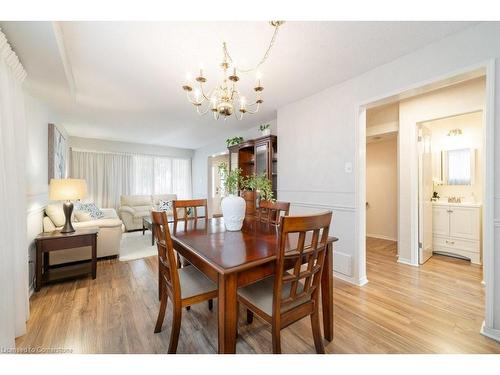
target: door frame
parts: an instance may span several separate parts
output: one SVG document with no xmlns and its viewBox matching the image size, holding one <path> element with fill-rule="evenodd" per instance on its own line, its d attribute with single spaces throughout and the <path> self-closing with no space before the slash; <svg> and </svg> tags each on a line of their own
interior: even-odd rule
<svg viewBox="0 0 500 375">
<path fill-rule="evenodd" d="M 480 333 L 498 340 L 497 331 L 493 328 L 494 298 L 494 266 L 493 262 L 494 242 L 494 117 L 495 91 L 495 59 L 490 59 L 480 63 L 411 85 L 403 89 L 387 93 L 360 103 L 356 107 L 356 137 L 355 200 L 356 204 L 355 219 L 355 250 L 357 256 L 359 275 L 358 274 L 359 285 L 365 285 L 368 281 L 366 274 L 366 184 L 366 113 L 367 109 L 397 101 L 421 94 L 426 92 L 485 75 L 485 94 L 483 140 L 484 151 L 483 176 L 484 181 L 483 188 L 482 230 L 483 248 L 483 271 L 485 286 L 485 319 Z M 412 194 L 410 223 L 411 248 L 412 259 L 418 252 L 418 196 Z M 413 172 L 412 181 L 417 176 Z M 398 231 L 398 243 L 400 243 L 399 230 Z M 412 266 L 419 266 L 412 261 Z M 411 186 L 417 186 L 413 182 Z"/>
<path fill-rule="evenodd" d="M 210 217 L 213 215 L 212 198 L 212 176 L 211 172 L 212 163 L 213 159 L 218 157 L 227 155 L 229 159 L 230 157 L 229 151 L 225 151 L 210 155 L 207 158 L 207 208 L 209 212 L 208 213 Z"/>
<path fill-rule="evenodd" d="M 424 261 L 422 262 L 421 256 L 424 251 L 425 253 L 425 237 L 425 228 L 422 228 L 427 221 L 421 218 L 426 214 L 421 212 L 425 210 L 423 201 L 424 201 L 423 197 L 425 196 L 424 189 L 424 177 L 425 169 L 423 165 L 424 163 L 425 146 L 424 131 L 430 131 L 422 122 L 418 122 L 416 127 L 417 135 L 417 150 L 418 148 L 417 159 L 418 172 L 417 181 L 418 203 L 418 246 L 417 261 L 419 266 L 425 263 L 432 255 L 432 254 Z M 430 213 L 431 217 L 430 220 L 432 220 L 432 207 Z M 424 152 L 420 151 L 423 146 Z M 431 175 L 433 173 L 431 164 Z M 430 148 L 428 152 L 432 152 Z M 430 198 L 428 202 L 432 202 Z M 418 143 L 423 142 L 422 145 Z M 432 233 L 431 235 L 431 241 L 432 239 Z"/>
</svg>

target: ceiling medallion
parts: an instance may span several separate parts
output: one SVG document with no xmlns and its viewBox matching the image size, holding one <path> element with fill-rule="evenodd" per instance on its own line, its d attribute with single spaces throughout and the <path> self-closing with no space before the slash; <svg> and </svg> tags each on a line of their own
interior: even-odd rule
<svg viewBox="0 0 500 375">
<path fill-rule="evenodd" d="M 191 75 L 187 75 L 185 84 L 182 87 L 186 92 L 189 102 L 194 105 L 198 114 L 204 115 L 211 111 L 215 119 L 224 118 L 225 121 L 233 113 L 238 120 L 242 120 L 245 114 L 254 114 L 258 112 L 261 104 L 263 103 L 262 94 L 264 88 L 261 83 L 261 76 L 257 69 L 266 61 L 275 42 L 278 34 L 279 27 L 283 25 L 284 21 L 271 21 L 270 25 L 274 28 L 274 32 L 268 47 L 264 55 L 255 67 L 248 69 L 243 69 L 236 66 L 228 51 L 227 45 L 223 41 L 223 60 L 220 66 L 223 71 L 223 82 L 207 92 L 204 88 L 204 85 L 207 81 L 203 74 L 203 70 L 201 68 L 199 76 L 194 79 L 198 84 L 194 87 L 196 83 L 192 82 Z M 256 100 L 250 104 L 237 88 L 237 84 L 240 79 L 238 73 L 248 73 L 256 70 L 256 83 L 254 90 L 256 94 Z M 204 103 L 210 103 L 205 106 Z M 238 108 L 236 112 L 234 108 Z"/>
</svg>

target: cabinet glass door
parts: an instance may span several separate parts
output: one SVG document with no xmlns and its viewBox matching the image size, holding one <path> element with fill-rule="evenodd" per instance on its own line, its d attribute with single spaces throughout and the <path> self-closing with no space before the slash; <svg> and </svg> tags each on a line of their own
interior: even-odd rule
<svg viewBox="0 0 500 375">
<path fill-rule="evenodd" d="M 230 155 L 230 166 L 231 170 L 234 170 L 238 168 L 238 151 L 234 152 L 231 152 Z"/>
<path fill-rule="evenodd" d="M 268 174 L 268 145 L 269 144 L 265 143 L 263 144 L 257 145 L 255 149 L 255 161 L 256 165 L 255 167 L 256 175 Z"/>
</svg>

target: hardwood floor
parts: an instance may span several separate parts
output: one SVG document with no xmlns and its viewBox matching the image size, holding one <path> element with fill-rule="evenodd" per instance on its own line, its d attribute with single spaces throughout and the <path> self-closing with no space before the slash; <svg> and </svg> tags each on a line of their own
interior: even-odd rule
<svg viewBox="0 0 500 375">
<path fill-rule="evenodd" d="M 369 283 L 362 287 L 353 286 L 338 279 L 334 280 L 334 340 L 330 343 L 325 342 L 326 353 L 500 353 L 500 344 L 479 334 L 484 315 L 484 297 L 481 268 L 462 260 L 441 256 L 434 256 L 423 266 L 418 268 L 396 263 L 396 249 L 394 242 L 367 238 L 367 270 Z M 27 334 L 17 339 L 17 347 L 69 348 L 75 353 L 167 353 L 171 312 L 168 308 L 162 333 L 153 334 L 159 304 L 157 290 L 157 263 L 156 256 L 127 262 L 108 260 L 99 262 L 96 281 L 89 278 L 47 286 L 31 297 L 31 316 L 27 326 Z M 177 353 L 215 353 L 217 348 L 217 310 L 210 311 L 204 303 L 192 307 L 190 311 L 183 310 L 182 325 Z M 271 328 L 256 318 L 251 326 L 246 324 L 246 313 L 240 311 L 237 353 L 271 353 Z M 282 330 L 282 349 L 284 353 L 315 353 L 309 318 Z"/>
</svg>

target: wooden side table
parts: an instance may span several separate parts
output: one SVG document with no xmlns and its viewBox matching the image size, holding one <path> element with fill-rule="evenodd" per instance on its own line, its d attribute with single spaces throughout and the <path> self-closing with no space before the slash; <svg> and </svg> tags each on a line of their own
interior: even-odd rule
<svg viewBox="0 0 500 375">
<path fill-rule="evenodd" d="M 73 278 L 90 274 L 92 275 L 92 279 L 96 279 L 97 263 L 97 240 L 98 228 L 86 228 L 78 229 L 72 233 L 62 233 L 58 230 L 51 232 L 46 232 L 39 234 L 35 240 L 36 244 L 36 280 L 35 291 L 38 292 L 45 283 Z M 54 251 L 83 247 L 91 245 L 91 259 L 75 264 L 66 265 L 51 269 L 49 262 L 49 252 Z"/>
</svg>

